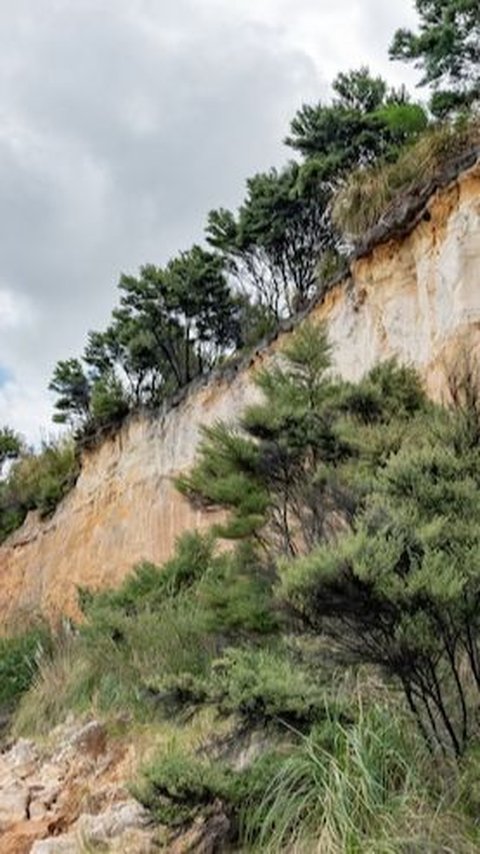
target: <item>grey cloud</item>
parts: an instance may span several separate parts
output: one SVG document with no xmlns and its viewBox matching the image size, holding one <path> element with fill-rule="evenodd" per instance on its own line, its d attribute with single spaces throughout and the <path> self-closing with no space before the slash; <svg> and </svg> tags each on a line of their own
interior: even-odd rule
<svg viewBox="0 0 480 854">
<path fill-rule="evenodd" d="M 80 351 L 88 329 L 105 323 L 115 299 L 115 286 L 120 270 L 134 270 L 145 261 L 161 262 L 200 237 L 205 216 L 210 207 L 238 204 L 246 176 L 287 158 L 281 143 L 291 117 L 302 101 L 319 98 L 326 90 L 321 71 L 322 44 L 318 44 L 318 55 L 293 36 L 296 25 L 318 12 L 321 35 L 322 3 L 310 0 L 266 0 L 264 7 L 251 0 L 131 0 L 20 0 L 0 7 L 0 291 L 21 306 L 25 322 L 0 325 L 0 362 L 15 376 L 0 396 L 0 423 L 7 419 L 33 434 L 47 411 L 45 388 L 55 360 Z M 338 67 L 349 67 L 351 58 L 342 54 L 341 29 L 329 34 L 329 50 L 338 53 Z M 338 0 L 347 10 L 350 0 Z"/>
</svg>

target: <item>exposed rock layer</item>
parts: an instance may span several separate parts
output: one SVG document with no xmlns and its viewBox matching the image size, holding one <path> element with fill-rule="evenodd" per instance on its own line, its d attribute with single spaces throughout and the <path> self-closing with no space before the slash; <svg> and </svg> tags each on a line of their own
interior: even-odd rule
<svg viewBox="0 0 480 854">
<path fill-rule="evenodd" d="M 5 622 L 19 611 L 41 611 L 52 618 L 63 612 L 75 614 L 76 586 L 99 588 L 117 585 L 138 561 L 145 559 L 160 563 L 171 554 L 176 537 L 188 528 L 209 526 L 212 516 L 192 509 L 175 491 L 171 477 L 192 465 L 198 445 L 201 426 L 223 419 L 235 419 L 257 393 L 251 381 L 255 373 L 289 333 L 285 332 L 270 347 L 258 352 L 249 364 L 197 384 L 179 405 L 155 418 L 142 415 L 133 418 L 115 435 L 85 454 L 78 483 L 50 520 L 41 522 L 33 513 L 22 527 L 0 549 L 0 616 Z M 327 321 L 337 369 L 344 378 L 357 379 L 376 362 L 394 355 L 419 368 L 432 395 L 439 397 L 445 389 L 445 363 L 463 346 L 473 347 L 480 339 L 480 168 L 478 164 L 431 198 L 425 215 L 406 236 L 384 242 L 353 262 L 350 275 L 330 290 L 325 299 L 310 311 L 313 321 Z"/>
<path fill-rule="evenodd" d="M 87 851 L 99 850 L 119 854 L 129 851 L 133 854 L 145 854 L 159 850 L 154 843 L 155 830 L 148 827 L 148 815 L 129 793 L 127 783 L 137 763 L 135 747 L 120 740 L 109 740 L 104 726 L 100 722 L 92 721 L 82 726 L 74 723 L 59 727 L 51 733 L 47 746 L 22 738 L 0 754 L 0 851 L 5 854 L 83 854 Z"/>
</svg>

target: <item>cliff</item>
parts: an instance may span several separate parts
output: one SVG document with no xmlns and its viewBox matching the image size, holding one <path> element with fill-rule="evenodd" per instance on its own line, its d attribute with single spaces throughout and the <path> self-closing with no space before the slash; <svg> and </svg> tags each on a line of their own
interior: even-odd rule
<svg viewBox="0 0 480 854">
<path fill-rule="evenodd" d="M 256 369 L 268 359 L 289 332 L 285 331 L 267 347 L 258 351 L 250 360 L 214 374 L 208 381 L 197 382 L 177 405 L 154 417 L 143 414 L 130 418 L 119 432 L 84 454 L 80 476 L 75 487 L 48 521 L 40 521 L 35 514 L 0 548 L 0 614 L 4 622 L 20 611 L 40 611 L 52 618 L 63 612 L 75 614 L 76 586 L 99 588 L 117 585 L 138 561 L 145 559 L 161 564 L 172 552 L 175 540 L 185 529 L 210 526 L 212 516 L 195 510 L 175 491 L 171 478 L 192 464 L 198 445 L 201 427 L 221 419 L 235 419 L 257 393 L 252 382 Z M 349 275 L 333 287 L 309 312 L 315 322 L 327 322 L 337 370 L 344 378 L 357 379 L 377 361 L 396 355 L 419 369 L 431 394 L 439 397 L 445 386 L 445 364 L 459 348 L 480 343 L 480 167 L 478 163 L 431 196 L 400 235 L 370 245 L 352 263 Z"/>
</svg>

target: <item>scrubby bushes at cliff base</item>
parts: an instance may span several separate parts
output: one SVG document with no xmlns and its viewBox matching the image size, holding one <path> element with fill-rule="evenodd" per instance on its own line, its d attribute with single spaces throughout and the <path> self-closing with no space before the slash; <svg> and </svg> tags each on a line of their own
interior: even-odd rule
<svg viewBox="0 0 480 854">
<path fill-rule="evenodd" d="M 477 509 L 480 503 L 480 404 L 472 369 L 455 373 L 451 409 L 429 403 L 414 371 L 391 362 L 376 367 L 359 384 L 346 383 L 332 376 L 326 332 L 307 323 L 293 335 L 280 360 L 257 378 L 265 401 L 246 410 L 238 427 L 218 425 L 207 431 L 196 467 L 179 484 L 190 498 L 227 511 L 221 527 L 205 537 L 190 533 L 180 540 L 176 554 L 163 568 L 143 564 L 115 592 L 79 592 L 85 620 L 58 643 L 55 653 L 42 659 L 32 686 L 20 701 L 14 723 L 16 733 L 45 732 L 70 713 L 96 714 L 169 733 L 137 782 L 135 791 L 156 818 L 176 833 L 196 817 L 222 811 L 231 841 L 263 850 L 371 851 L 432 850 L 475 851 L 472 805 L 464 795 L 464 776 L 474 763 L 478 734 L 477 651 L 480 636 Z M 208 730 L 188 748 L 188 733 L 208 714 Z M 233 550 L 219 550 L 217 535 L 233 540 Z M 255 750 L 240 746 L 255 737 L 261 741 Z"/>
</svg>

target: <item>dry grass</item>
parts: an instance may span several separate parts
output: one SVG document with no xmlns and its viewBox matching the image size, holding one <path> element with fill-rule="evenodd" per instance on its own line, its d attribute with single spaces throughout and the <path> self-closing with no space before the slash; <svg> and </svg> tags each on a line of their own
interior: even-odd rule
<svg viewBox="0 0 480 854">
<path fill-rule="evenodd" d="M 430 129 L 414 144 L 405 149 L 395 162 L 355 171 L 340 190 L 334 200 L 333 215 L 335 223 L 348 239 L 356 241 L 363 237 L 373 227 L 390 221 L 394 224 L 405 203 L 419 197 L 461 160 L 463 156 L 480 147 L 480 120 L 463 120 L 451 125 L 443 125 Z"/>
</svg>

